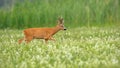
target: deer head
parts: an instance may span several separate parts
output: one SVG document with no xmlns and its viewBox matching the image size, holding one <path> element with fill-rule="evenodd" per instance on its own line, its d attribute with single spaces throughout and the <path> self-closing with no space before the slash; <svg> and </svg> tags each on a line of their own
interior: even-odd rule
<svg viewBox="0 0 120 68">
<path fill-rule="evenodd" d="M 64 19 L 61 17 L 59 17 L 57 21 L 58 25 L 57 23 L 57 27 L 61 30 L 66 30 L 66 28 L 64 26 Z"/>
</svg>

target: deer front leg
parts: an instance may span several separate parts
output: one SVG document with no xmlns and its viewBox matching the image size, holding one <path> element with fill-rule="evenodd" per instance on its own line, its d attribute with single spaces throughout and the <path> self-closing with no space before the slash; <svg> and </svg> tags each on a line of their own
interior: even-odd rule
<svg viewBox="0 0 120 68">
<path fill-rule="evenodd" d="M 45 39 L 45 43 L 47 44 L 48 39 Z"/>
<path fill-rule="evenodd" d="M 50 35 L 49 40 L 57 41 L 51 36 Z"/>
<path fill-rule="evenodd" d="M 46 44 L 49 39 L 49 37 L 44 37 L 45 42 Z"/>
<path fill-rule="evenodd" d="M 51 36 L 47 37 L 44 38 L 45 42 L 46 44 L 48 40 L 52 40 L 55 41 L 55 39 Z"/>
</svg>

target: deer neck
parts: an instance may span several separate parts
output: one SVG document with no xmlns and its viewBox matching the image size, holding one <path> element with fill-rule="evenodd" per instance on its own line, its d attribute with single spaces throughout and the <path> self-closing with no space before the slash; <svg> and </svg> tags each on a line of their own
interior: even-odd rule
<svg viewBox="0 0 120 68">
<path fill-rule="evenodd" d="M 53 35 L 59 31 L 60 31 L 60 28 L 56 27 L 54 27 L 53 30 Z"/>
</svg>

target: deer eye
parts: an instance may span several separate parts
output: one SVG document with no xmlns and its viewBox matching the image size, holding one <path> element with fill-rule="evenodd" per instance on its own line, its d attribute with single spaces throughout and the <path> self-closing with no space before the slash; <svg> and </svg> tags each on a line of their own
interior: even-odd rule
<svg viewBox="0 0 120 68">
<path fill-rule="evenodd" d="M 63 27 L 63 25 L 60 26 Z"/>
</svg>

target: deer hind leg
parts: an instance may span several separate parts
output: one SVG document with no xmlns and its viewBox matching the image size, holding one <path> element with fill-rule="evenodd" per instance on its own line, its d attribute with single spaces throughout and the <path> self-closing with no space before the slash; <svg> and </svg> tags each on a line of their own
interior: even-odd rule
<svg viewBox="0 0 120 68">
<path fill-rule="evenodd" d="M 26 43 L 32 42 L 30 41 L 34 38 L 31 36 L 26 36 L 25 39 Z"/>
<path fill-rule="evenodd" d="M 18 43 L 21 44 L 24 39 L 25 38 L 23 38 L 19 40 Z"/>
</svg>

